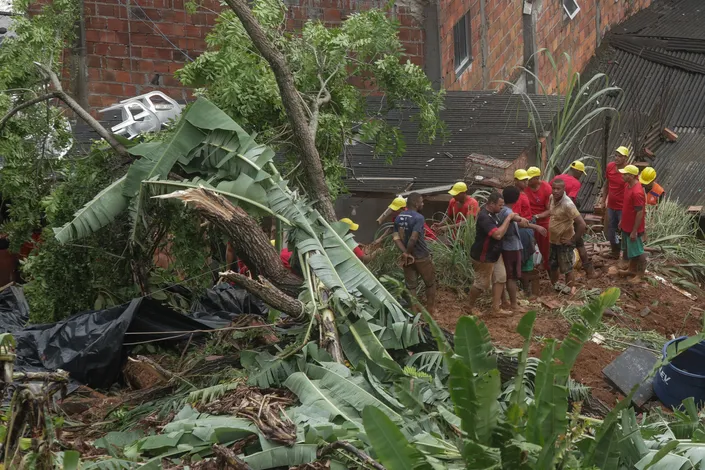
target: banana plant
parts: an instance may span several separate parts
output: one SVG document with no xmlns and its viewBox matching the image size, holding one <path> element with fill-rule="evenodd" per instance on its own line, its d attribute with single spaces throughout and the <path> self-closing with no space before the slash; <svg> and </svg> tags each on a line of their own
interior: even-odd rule
<svg viewBox="0 0 705 470">
<path fill-rule="evenodd" d="M 144 199 L 155 196 L 164 196 L 174 191 L 202 188 L 221 195 L 253 215 L 269 215 L 278 219 L 287 232 L 290 245 L 304 262 L 303 269 L 307 282 L 302 288 L 309 291 L 309 301 L 322 297 L 310 292 L 320 283 L 326 291 L 325 302 L 320 302 L 310 311 L 320 311 L 327 322 L 335 325 L 339 331 L 342 348 L 351 363 L 356 364 L 363 360 L 371 361 L 397 373 L 401 370 L 386 350 L 409 347 L 422 340 L 417 317 L 412 316 L 354 254 L 353 249 L 357 246 L 345 223 L 328 223 L 313 207 L 312 202 L 289 188 L 272 162 L 275 152 L 270 148 L 260 144 L 222 111 L 205 98 L 200 98 L 183 113 L 173 133 L 167 134 L 166 139 L 139 144 L 129 149 L 130 153 L 141 158 L 132 164 L 125 176 L 108 187 L 76 213 L 75 219 L 55 231 L 57 239 L 66 242 L 86 235 L 110 223 L 122 211 L 130 209 L 134 226 L 133 235 L 137 240 Z M 176 169 L 193 177 L 186 181 L 173 181 L 166 178 Z"/>
</svg>

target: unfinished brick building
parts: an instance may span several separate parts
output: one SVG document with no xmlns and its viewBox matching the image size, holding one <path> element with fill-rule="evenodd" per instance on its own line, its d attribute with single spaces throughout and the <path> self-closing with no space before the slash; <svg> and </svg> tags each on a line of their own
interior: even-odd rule
<svg viewBox="0 0 705 470">
<path fill-rule="evenodd" d="M 537 61 L 529 60 L 537 50 L 545 48 L 557 58 L 565 52 L 572 57 L 575 68 L 579 70 L 589 61 L 604 35 L 610 28 L 649 4 L 650 0 L 441 0 L 436 3 L 400 0 L 389 13 L 397 18 L 401 26 L 400 35 L 410 60 L 423 67 L 435 84 L 450 90 L 474 90 L 502 88 L 500 81 L 512 80 L 530 91 L 539 91 L 531 79 L 527 80 L 516 67 L 526 65 L 537 74 L 552 92 L 560 89 L 561 78 L 556 76 L 546 58 L 540 55 Z M 73 92 L 84 104 L 94 108 L 107 106 L 119 100 L 158 89 L 178 100 L 187 100 L 190 92 L 173 77 L 174 72 L 206 49 L 205 39 L 221 7 L 217 0 L 203 0 L 197 14 L 188 14 L 182 0 L 84 0 L 84 14 L 79 42 L 71 68 Z M 386 3 L 379 0 L 286 0 L 288 8 L 288 28 L 298 30 L 307 19 L 317 19 L 329 24 L 337 24 L 353 12 L 373 7 L 384 7 Z"/>
</svg>

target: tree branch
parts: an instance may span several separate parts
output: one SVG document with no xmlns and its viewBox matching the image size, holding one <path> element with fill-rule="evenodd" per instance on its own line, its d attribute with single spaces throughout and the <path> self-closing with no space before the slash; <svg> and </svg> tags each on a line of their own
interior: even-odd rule
<svg viewBox="0 0 705 470">
<path fill-rule="evenodd" d="M 318 451 L 317 455 L 319 459 L 335 450 L 342 450 L 355 456 L 365 464 L 377 470 L 385 470 L 385 467 L 370 457 L 370 456 L 358 449 L 347 441 L 336 441 L 323 447 Z"/>
<path fill-rule="evenodd" d="M 312 134 L 294 82 L 294 77 L 283 54 L 276 48 L 254 16 L 245 0 L 224 0 L 238 17 L 251 39 L 256 48 L 269 64 L 276 78 L 283 104 L 292 127 L 294 137 L 300 149 L 303 165 L 311 192 L 317 200 L 317 207 L 328 221 L 336 220 L 332 199 L 326 183 L 321 160 L 315 144 L 315 135 Z"/>
<path fill-rule="evenodd" d="M 241 274 L 230 271 L 220 273 L 218 275 L 239 285 L 252 294 L 260 298 L 268 305 L 290 316 L 296 320 L 302 320 L 305 316 L 305 311 L 303 303 L 296 299 L 284 293 L 262 276 L 257 281 Z"/>
<path fill-rule="evenodd" d="M 109 132 L 94 118 L 70 96 L 64 91 L 57 76 L 52 70 L 37 62 L 34 64 L 47 76 L 55 90 L 53 94 L 62 101 L 79 117 L 85 122 L 102 138 L 122 157 L 131 158 L 124 146 L 117 141 L 113 135 Z"/>
<path fill-rule="evenodd" d="M 52 92 L 45 94 L 29 100 L 20 104 L 13 108 L 4 116 L 0 120 L 0 130 L 2 130 L 6 123 L 10 119 L 17 113 L 23 109 L 27 108 L 41 102 L 51 99 L 60 97 L 56 92 Z"/>
</svg>

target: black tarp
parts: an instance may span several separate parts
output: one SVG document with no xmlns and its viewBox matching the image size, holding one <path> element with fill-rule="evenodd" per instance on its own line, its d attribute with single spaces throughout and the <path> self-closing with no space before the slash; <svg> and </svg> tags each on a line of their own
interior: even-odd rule
<svg viewBox="0 0 705 470">
<path fill-rule="evenodd" d="M 29 310 L 21 288 L 13 287 L 0 292 L 0 332 L 12 332 L 17 342 L 16 370 L 62 370 L 68 371 L 72 379 L 94 388 L 106 388 L 113 384 L 118 378 L 129 347 L 136 343 L 167 338 L 172 341 L 187 337 L 192 333 L 173 333 L 215 328 L 229 324 L 235 316 L 246 313 L 266 314 L 267 308 L 240 289 L 229 285 L 220 285 L 208 291 L 193 316 L 183 315 L 152 299 L 146 298 L 133 299 L 130 303 L 104 310 L 81 313 L 59 322 L 51 324 L 23 326 L 29 318 Z"/>
</svg>

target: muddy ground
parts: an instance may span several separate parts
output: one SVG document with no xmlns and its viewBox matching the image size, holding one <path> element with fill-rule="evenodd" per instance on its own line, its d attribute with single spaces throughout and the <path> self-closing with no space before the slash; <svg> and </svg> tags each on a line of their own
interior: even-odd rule
<svg viewBox="0 0 705 470">
<path fill-rule="evenodd" d="M 644 282 L 638 285 L 633 285 L 622 279 L 608 275 L 609 265 L 605 265 L 597 279 L 589 280 L 579 275 L 575 295 L 561 295 L 552 290 L 547 278 L 542 280 L 540 296 L 534 301 L 521 301 L 524 310 L 535 309 L 539 312 L 534 328 L 534 340 L 530 353 L 536 357 L 541 353 L 541 337 L 563 339 L 569 331 L 571 325 L 560 313 L 561 308 L 572 304 L 576 305 L 584 303 L 586 289 L 605 289 L 612 286 L 621 288 L 621 296 L 618 305 L 624 313 L 604 316 L 603 322 L 637 332 L 652 330 L 668 338 L 695 334 L 701 331 L 703 310 L 699 308 L 698 303 L 671 288 L 655 282 Z M 572 374 L 574 379 L 592 388 L 593 395 L 611 408 L 623 395 L 605 379 L 602 373 L 603 368 L 616 358 L 629 345 L 615 343 L 599 345 L 588 341 L 581 353 Z M 484 312 L 481 318 L 487 326 L 495 345 L 502 348 L 519 348 L 524 343 L 515 329 L 523 313 L 519 312 L 512 315 L 489 315 L 489 299 L 485 297 L 479 302 L 479 309 Z M 440 325 L 452 332 L 459 317 L 468 313 L 467 297 L 447 290 L 439 292 L 437 320 Z M 645 317 L 640 316 L 647 307 L 650 311 Z"/>
</svg>

